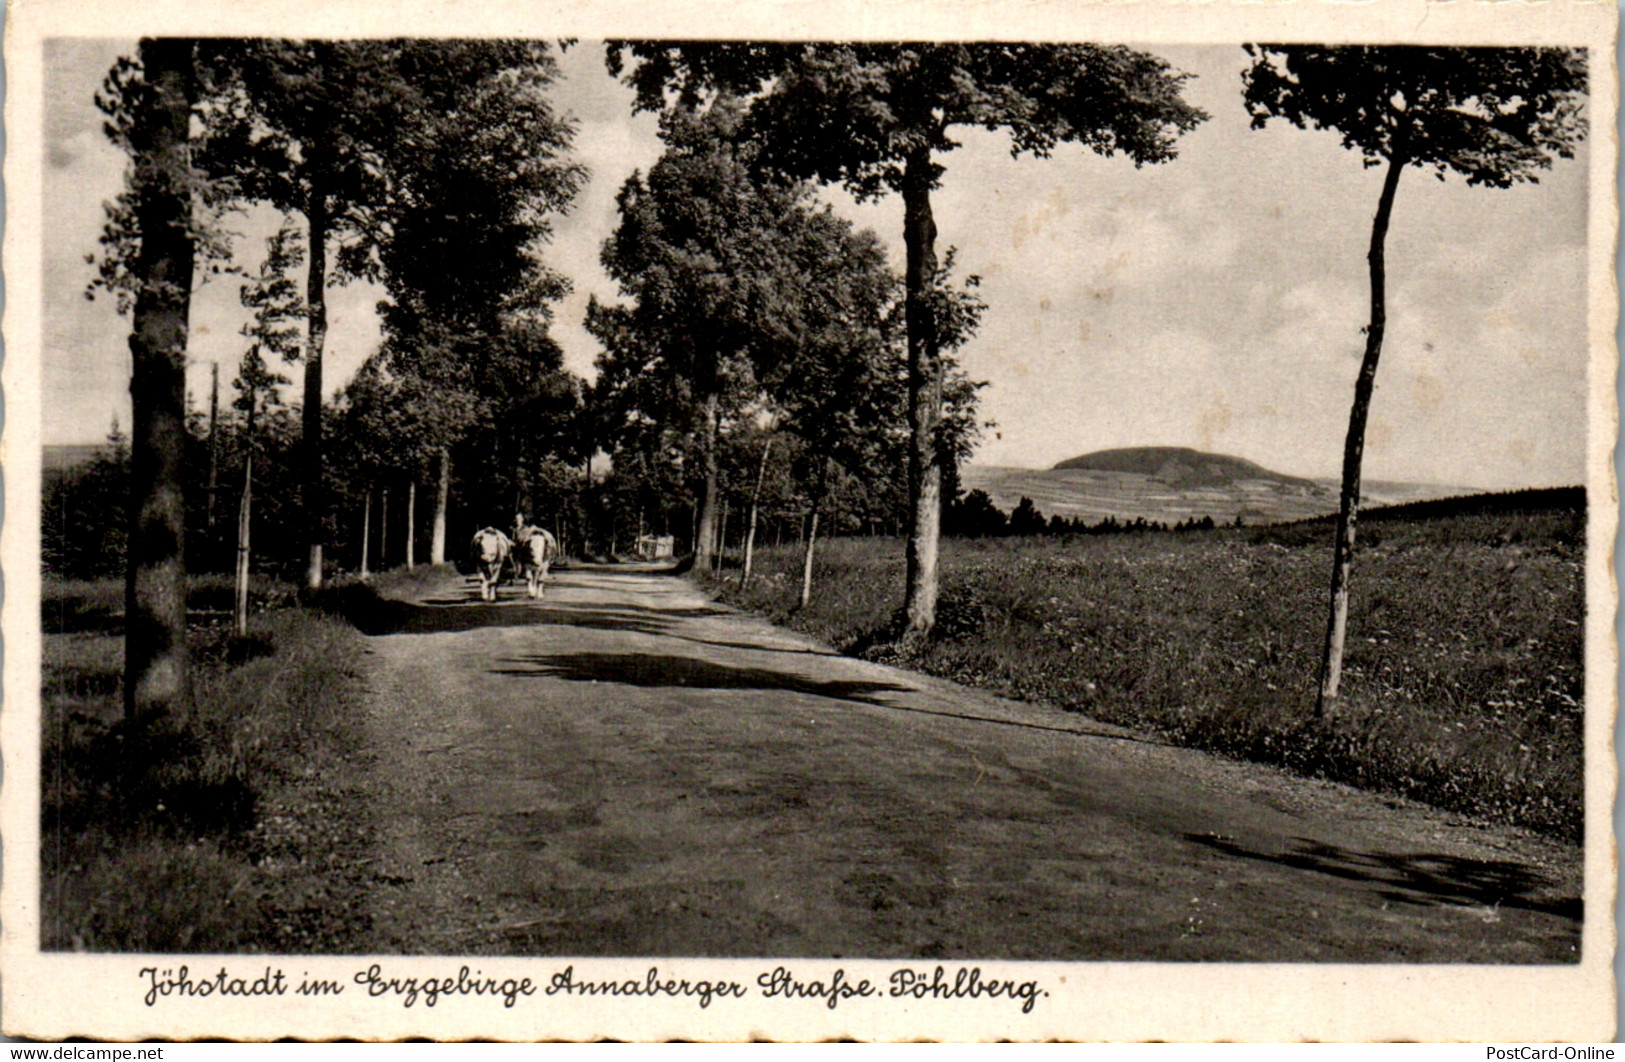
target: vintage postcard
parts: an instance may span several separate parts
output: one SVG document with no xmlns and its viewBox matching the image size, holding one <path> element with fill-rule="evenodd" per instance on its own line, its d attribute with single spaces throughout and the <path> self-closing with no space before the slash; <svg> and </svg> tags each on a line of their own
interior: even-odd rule
<svg viewBox="0 0 1625 1062">
<path fill-rule="evenodd" d="M 1615 751 L 1616 7 L 1584 2 L 1166 3 L 431 3 L 18 2 L 7 10 L 4 430 L 3 1031 L 12 1037 L 121 1039 L 1612 1040 Z"/>
</svg>

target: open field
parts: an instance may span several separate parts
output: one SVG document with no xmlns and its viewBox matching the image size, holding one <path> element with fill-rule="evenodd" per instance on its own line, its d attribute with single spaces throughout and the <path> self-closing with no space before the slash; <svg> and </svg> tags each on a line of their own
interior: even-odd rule
<svg viewBox="0 0 1625 1062">
<path fill-rule="evenodd" d="M 960 472 L 965 490 L 984 490 L 999 508 L 1012 512 L 1023 497 L 1029 497 L 1046 517 L 1080 518 L 1091 524 L 1112 517 L 1122 522 L 1136 519 L 1173 524 L 1209 516 L 1222 525 L 1234 523 L 1238 515 L 1246 525 L 1297 521 L 1336 512 L 1338 504 L 1338 481 L 1308 482 L 1287 477 L 1239 479 L 1223 484 L 1181 485 L 1147 473 L 1093 469 L 1038 469 L 969 465 Z M 1363 493 L 1366 505 L 1388 505 L 1473 493 L 1473 488 L 1440 485 L 1366 481 Z"/>
<path fill-rule="evenodd" d="M 1180 743 L 1284 766 L 1574 840 L 1581 836 L 1583 782 L 1583 511 L 1369 520 L 1353 578 L 1349 646 L 1340 716 L 1324 727 L 1311 721 L 1333 531 L 1328 523 L 1204 532 L 945 542 L 939 637 L 907 663 L 936 675 L 1082 712 L 1108 722 L 1154 731 Z M 797 611 L 800 555 L 790 547 L 759 554 L 761 578 L 741 593 L 734 578 L 712 583 L 724 600 L 765 613 L 848 652 L 896 661 L 887 630 L 902 599 L 902 543 L 855 538 L 820 544 L 812 606 Z"/>
</svg>

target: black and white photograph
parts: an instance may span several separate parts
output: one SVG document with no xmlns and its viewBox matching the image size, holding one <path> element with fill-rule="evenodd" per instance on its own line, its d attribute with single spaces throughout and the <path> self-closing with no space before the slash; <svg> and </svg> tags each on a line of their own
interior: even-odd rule
<svg viewBox="0 0 1625 1062">
<path fill-rule="evenodd" d="M 6 48 L 4 1033 L 45 1038 L 1339 1039 L 1606 1040 L 1613 1038 L 1615 606 L 1615 8 L 1400 3 L 1339 23 L 1329 5 L 1022 8 L 695 5 L 666 11 L 456 3 L 390 13 L 347 3 L 234 17 L 230 4 L 14 7 Z"/>
</svg>

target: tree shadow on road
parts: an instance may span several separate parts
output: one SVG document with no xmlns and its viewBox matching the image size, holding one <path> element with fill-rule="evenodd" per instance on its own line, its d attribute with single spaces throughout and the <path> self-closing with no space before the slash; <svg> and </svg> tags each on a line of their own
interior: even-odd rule
<svg viewBox="0 0 1625 1062">
<path fill-rule="evenodd" d="M 321 603 L 367 635 L 457 633 L 486 627 L 563 626 L 676 638 L 696 644 L 774 653 L 834 655 L 824 650 L 802 647 L 784 647 L 694 635 L 683 631 L 683 620 L 736 614 L 731 610 L 707 605 L 652 609 L 624 604 L 602 607 L 556 605 L 522 598 L 485 602 L 472 589 L 467 596 L 441 596 L 412 602 L 383 597 L 367 585 L 354 584 L 326 593 Z"/>
<path fill-rule="evenodd" d="M 372 587 L 361 584 L 350 584 L 325 592 L 318 602 L 323 608 L 341 616 L 366 635 L 455 633 L 485 627 L 529 626 L 554 622 L 553 610 L 543 607 L 525 607 L 516 603 L 494 603 L 458 598 L 441 598 L 428 602 L 414 602 L 382 597 Z"/>
<path fill-rule="evenodd" d="M 886 707 L 891 707 L 879 694 L 912 692 L 910 687 L 888 682 L 856 680 L 820 680 L 794 673 L 758 668 L 731 666 L 691 657 L 632 653 L 575 653 L 556 655 L 529 655 L 511 662 L 522 667 L 493 669 L 493 673 L 510 676 L 559 678 L 567 681 L 613 683 L 649 688 L 685 687 L 698 689 L 783 691 Z"/>
<path fill-rule="evenodd" d="M 1185 834 L 1188 841 L 1231 855 L 1381 886 L 1377 894 L 1390 902 L 1427 906 L 1472 906 L 1528 910 L 1580 923 L 1584 914 L 1581 897 L 1554 897 L 1537 895 L 1551 885 L 1551 878 L 1526 865 L 1504 860 L 1481 860 L 1438 854 L 1365 853 L 1299 838 L 1295 849 L 1274 853 L 1250 849 L 1229 838 L 1214 834 Z"/>
</svg>

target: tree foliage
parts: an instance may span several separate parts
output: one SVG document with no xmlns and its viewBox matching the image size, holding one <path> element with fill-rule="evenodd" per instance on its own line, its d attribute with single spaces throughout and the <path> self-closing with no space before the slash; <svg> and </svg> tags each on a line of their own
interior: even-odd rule
<svg viewBox="0 0 1625 1062">
<path fill-rule="evenodd" d="M 800 332 L 797 283 L 803 276 L 797 242 L 813 239 L 809 189 L 783 180 L 763 179 L 750 169 L 750 150 L 734 140 L 741 115 L 739 105 L 725 98 L 703 111 L 677 110 L 662 117 L 661 132 L 668 148 L 648 174 L 629 177 L 616 199 L 621 221 L 603 248 L 602 262 L 632 306 L 625 323 L 657 341 L 654 356 L 692 384 L 699 394 L 721 393 L 734 383 L 748 386 L 757 373 L 782 360 Z"/>
<path fill-rule="evenodd" d="M 934 622 L 941 477 L 939 430 L 946 377 L 932 291 L 938 267 L 930 195 L 945 171 L 938 158 L 958 146 L 951 130 L 964 125 L 1008 132 L 1012 153 L 1045 157 L 1062 143 L 1076 143 L 1101 155 L 1126 154 L 1138 165 L 1171 159 L 1176 139 L 1206 117 L 1180 96 L 1185 77 L 1154 56 L 1117 46 L 1001 43 L 846 43 L 618 42 L 607 45 L 607 66 L 634 88 L 638 110 L 686 109 L 718 92 L 752 97 L 743 131 L 759 146 L 758 164 L 793 177 L 841 184 L 862 200 L 895 191 L 903 195 L 909 405 L 909 489 L 913 510 L 908 544 L 906 610 L 910 635 L 926 635 Z"/>
<path fill-rule="evenodd" d="M 393 335 L 408 335 L 424 321 L 468 335 L 499 333 L 506 317 L 549 318 L 549 305 L 569 292 L 569 281 L 547 265 L 542 255 L 556 215 L 567 209 L 587 177 L 585 169 L 567 156 L 576 130 L 573 122 L 558 114 L 550 101 L 558 66 L 548 47 L 535 41 L 414 41 L 403 46 L 415 97 L 396 136 L 411 150 L 399 150 L 391 161 L 392 196 L 384 214 L 389 229 L 380 260 L 390 297 L 385 323 Z"/>
<path fill-rule="evenodd" d="M 213 81 L 199 63 L 191 62 L 188 71 L 195 85 L 190 107 L 201 119 L 200 134 L 187 138 L 187 166 L 171 176 L 189 203 L 182 224 L 194 248 L 194 282 L 234 271 L 232 239 L 225 218 L 238 207 L 242 189 L 230 175 L 210 174 L 199 162 L 211 149 L 210 117 L 218 111 Z M 133 310 L 140 282 L 137 270 L 141 247 L 141 233 L 137 218 L 145 182 L 139 169 L 126 169 L 123 188 L 114 199 L 104 204 L 105 222 L 98 240 L 101 251 L 85 255 L 86 262 L 95 266 L 97 272 L 84 291 L 86 299 L 94 299 L 99 291 L 112 296 L 118 313 L 126 316 Z M 114 62 L 93 100 L 104 117 L 102 129 L 109 142 L 133 159 L 142 144 L 142 116 L 155 100 L 140 57 L 121 56 Z M 196 57 L 197 44 L 189 45 L 189 56 Z"/>
<path fill-rule="evenodd" d="M 743 112 L 738 102 L 724 95 L 702 110 L 675 108 L 661 119 L 667 150 L 648 174 L 629 178 L 617 199 L 622 221 L 604 247 L 603 262 L 629 302 L 621 306 L 591 305 L 587 324 L 606 349 L 596 394 L 614 411 L 606 435 L 640 450 L 646 467 L 660 455 L 694 471 L 700 502 L 698 556 L 708 558 L 711 531 L 718 517 L 720 437 L 726 423 L 787 414 L 829 440 L 849 438 L 834 418 L 858 421 L 884 345 L 884 320 L 895 283 L 878 242 L 813 202 L 808 186 L 776 177 L 752 165 L 753 146 L 736 139 Z"/>
<path fill-rule="evenodd" d="M 1471 185 L 1505 188 L 1519 182 L 1532 182 L 1558 158 L 1570 158 L 1586 133 L 1587 56 L 1584 50 L 1561 48 L 1454 48 L 1399 46 L 1250 45 L 1247 50 L 1256 60 L 1245 76 L 1245 101 L 1255 129 L 1276 117 L 1300 127 L 1337 131 L 1345 148 L 1360 153 L 1368 167 L 1391 159 L 1434 171 L 1440 179 L 1453 170 Z"/>
<path fill-rule="evenodd" d="M 232 385 L 238 394 L 233 407 L 250 414 L 280 400 L 280 388 L 291 381 L 271 368 L 269 355 L 286 364 L 300 360 L 304 333 L 299 324 L 306 311 L 293 276 L 304 260 L 301 232 L 285 221 L 281 228 L 267 240 L 267 253 L 254 279 L 241 285 L 239 295 L 243 307 L 253 313 L 240 332 L 249 342 Z"/>
</svg>

